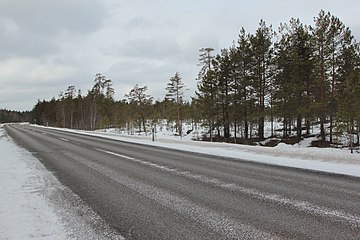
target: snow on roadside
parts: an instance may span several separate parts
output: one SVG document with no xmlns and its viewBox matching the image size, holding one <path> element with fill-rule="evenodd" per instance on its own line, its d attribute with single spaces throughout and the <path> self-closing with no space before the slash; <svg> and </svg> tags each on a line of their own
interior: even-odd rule
<svg viewBox="0 0 360 240">
<path fill-rule="evenodd" d="M 115 129 L 110 130 L 88 131 L 53 128 L 58 130 L 72 132 L 118 140 L 164 147 L 194 152 L 234 158 L 238 159 L 290 167 L 347 175 L 360 177 L 360 153 L 351 154 L 349 150 L 343 149 L 320 148 L 308 147 L 303 144 L 289 145 L 281 143 L 276 147 L 270 147 L 252 146 L 236 144 L 218 143 L 213 143 L 197 141 L 192 141 L 190 135 L 182 138 L 175 136 L 170 136 L 167 132 L 157 133 L 154 143 L 150 135 L 146 136 L 142 135 L 128 135 L 117 132 Z"/>
<path fill-rule="evenodd" d="M 108 227 L 101 218 L 97 215 L 73 193 L 67 188 L 61 185 L 52 173 L 46 170 L 42 164 L 28 152 L 14 144 L 7 135 L 1 124 L 0 127 L 0 187 L 1 191 L 0 198 L 0 239 L 16 240 L 39 239 L 47 240 L 58 239 L 124 239 Z"/>
<path fill-rule="evenodd" d="M 1 168 L 0 173 L 1 195 L 0 196 L 0 236 L 4 239 L 44 239 L 65 238 L 65 229 L 60 223 L 60 219 L 54 214 L 42 196 L 42 185 L 45 183 L 35 166 L 30 163 L 32 157 L 22 151 L 11 143 L 6 137 L 3 128 L 0 131 L 0 150 L 1 154 L 0 161 Z"/>
</svg>

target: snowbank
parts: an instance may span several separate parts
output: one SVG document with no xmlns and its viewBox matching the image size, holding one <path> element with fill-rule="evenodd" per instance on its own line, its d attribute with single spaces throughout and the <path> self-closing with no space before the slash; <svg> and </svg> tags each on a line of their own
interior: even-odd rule
<svg viewBox="0 0 360 240">
<path fill-rule="evenodd" d="M 56 239 L 64 239 L 66 235 L 66 231 L 60 220 L 56 215 L 44 197 L 46 191 L 51 191 L 46 180 L 45 175 L 31 155 L 13 144 L 5 135 L 4 131 L 0 125 L 0 150 L 1 154 L 0 161 L 1 168 L 0 177 L 1 192 L 0 197 L 0 235 L 2 239 Z"/>
<path fill-rule="evenodd" d="M 91 210 L 89 206 L 82 202 L 80 198 L 65 187 L 35 158 L 30 153 L 14 144 L 3 129 L 3 124 L 0 124 L 0 187 L 1 191 L 0 198 L 0 238 L 14 240 L 39 239 L 47 240 L 60 239 L 121 239 L 123 238 L 112 231 L 96 213 Z"/>
</svg>

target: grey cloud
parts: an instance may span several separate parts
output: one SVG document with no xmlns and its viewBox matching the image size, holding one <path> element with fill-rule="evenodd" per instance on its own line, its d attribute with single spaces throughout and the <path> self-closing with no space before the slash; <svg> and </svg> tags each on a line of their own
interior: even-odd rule
<svg viewBox="0 0 360 240">
<path fill-rule="evenodd" d="M 55 53 L 58 49 L 54 43 L 52 39 L 42 39 L 35 35 L 31 34 L 21 34 L 19 33 L 7 34 L 0 29 L 0 37 L 1 41 L 0 48 L 0 59 L 4 59 L 12 57 L 26 57 L 31 58 L 36 56 L 38 57 Z"/>
<path fill-rule="evenodd" d="M 153 24 L 148 20 L 143 17 L 138 16 L 131 19 L 125 24 L 125 27 L 126 29 L 131 31 L 135 29 L 145 29 L 152 28 L 153 26 Z"/>
<path fill-rule="evenodd" d="M 106 16 L 106 9 L 104 4 L 99 0 L 39 0 L 2 0 L 0 3 L 0 37 L 1 41 L 0 50 L 0 59 L 11 57 L 40 57 L 46 55 L 55 53 L 58 49 L 58 45 L 55 38 L 64 31 L 79 34 L 87 34 L 97 30 L 101 27 Z"/>
<path fill-rule="evenodd" d="M 132 18 L 125 24 L 125 29 L 128 31 L 132 31 L 143 30 L 147 31 L 152 29 L 153 30 L 155 29 L 160 32 L 163 30 L 170 28 L 176 28 L 177 24 L 173 21 L 169 19 L 165 19 L 158 17 L 152 17 L 152 18 L 141 16 L 137 16 Z"/>
<path fill-rule="evenodd" d="M 153 59 L 162 59 L 179 54 L 181 49 L 179 45 L 175 39 L 169 38 L 147 38 L 143 39 L 133 39 L 127 42 L 121 47 L 119 51 L 121 55 L 124 55 L 130 57 L 148 58 Z"/>
<path fill-rule="evenodd" d="M 0 104 L 1 108 L 6 108 L 8 109 L 22 111 L 27 110 L 31 110 L 38 100 L 49 99 L 53 97 L 57 97 L 58 90 L 58 86 L 51 86 L 44 88 L 41 86 L 20 86 L 16 88 L 6 89 L 1 89 L 0 92 L 1 97 Z"/>
<path fill-rule="evenodd" d="M 40 34 L 52 34 L 62 30 L 81 32 L 88 33 L 98 28 L 102 25 L 102 21 L 105 16 L 105 7 L 100 0 L 50 0 L 34 0 L 30 1 L 16 0 L 2 0 L 0 3 L 0 17 L 12 19 L 17 24 L 22 31 L 28 31 Z"/>
</svg>

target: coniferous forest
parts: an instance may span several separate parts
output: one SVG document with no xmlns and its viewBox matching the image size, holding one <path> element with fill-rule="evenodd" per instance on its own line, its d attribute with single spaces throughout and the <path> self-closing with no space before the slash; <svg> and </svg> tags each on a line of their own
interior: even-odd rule
<svg viewBox="0 0 360 240">
<path fill-rule="evenodd" d="M 232 45 L 217 52 L 211 46 L 200 49 L 199 56 L 199 73 L 196 80 L 198 83 L 196 92 L 191 101 L 185 101 L 183 97 L 185 86 L 179 73 L 169 77 L 169 81 L 163 84 L 168 93 L 163 100 L 155 100 L 147 94 L 148 86 L 136 86 L 121 100 L 115 100 L 112 80 L 99 73 L 95 75 L 92 88 L 85 93 L 71 85 L 55 99 L 38 101 L 31 112 L 31 121 L 40 124 L 52 126 L 91 130 L 108 127 L 136 128 L 140 131 L 150 130 L 148 126 L 157 124 L 159 120 L 165 119 L 176 124 L 178 133 L 181 133 L 180 123 L 185 120 L 208 126 L 210 138 L 225 141 L 246 142 L 251 139 L 262 140 L 266 137 L 264 130 L 266 122 L 282 122 L 282 129 L 271 128 L 271 135 L 286 139 L 291 137 L 300 139 L 304 134 L 310 134 L 311 127 L 315 125 L 320 126 L 319 142 L 326 143 L 336 142 L 337 136 L 352 133 L 359 136 L 360 126 L 360 64 L 359 45 L 354 38 L 350 29 L 343 24 L 340 19 L 325 11 L 320 11 L 312 26 L 303 24 L 298 18 L 282 24 L 276 29 L 261 20 L 253 34 L 242 28 L 237 39 L 233 41 Z"/>
</svg>

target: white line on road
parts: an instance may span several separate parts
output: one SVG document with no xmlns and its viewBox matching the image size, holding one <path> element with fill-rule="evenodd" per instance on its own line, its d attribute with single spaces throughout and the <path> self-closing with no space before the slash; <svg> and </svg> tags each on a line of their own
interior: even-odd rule
<svg viewBox="0 0 360 240">
<path fill-rule="evenodd" d="M 112 155 L 123 158 L 130 160 L 137 160 L 134 158 L 130 157 L 116 153 L 112 152 L 97 148 L 95 148 L 96 150 Z"/>
<path fill-rule="evenodd" d="M 196 180 L 203 183 L 210 184 L 214 186 L 219 187 L 223 189 L 248 195 L 256 199 L 269 202 L 280 205 L 289 206 L 299 211 L 317 215 L 322 217 L 329 218 L 335 221 L 339 222 L 344 222 L 348 223 L 357 228 L 360 226 L 360 216 L 355 215 L 338 210 L 331 209 L 327 207 L 319 205 L 313 204 L 309 202 L 285 197 L 278 194 L 265 193 L 260 191 L 256 189 L 243 187 L 237 184 L 233 183 L 226 183 L 219 179 L 193 173 L 189 171 L 183 171 L 163 165 L 161 165 L 123 155 L 113 152 L 100 149 L 96 149 L 102 152 L 119 157 L 133 161 L 141 164 L 159 169 L 163 171 L 170 172 L 179 176 L 185 177 L 189 179 Z"/>
<path fill-rule="evenodd" d="M 149 199 L 150 199 L 167 208 L 171 209 L 180 214 L 185 215 L 194 221 L 202 224 L 222 235 L 227 239 L 269 239 L 273 240 L 282 239 L 281 237 L 275 235 L 258 229 L 250 225 L 244 224 L 239 221 L 239 219 L 232 219 L 211 209 L 199 205 L 183 197 L 178 196 L 163 189 L 131 178 L 117 172 L 112 169 L 91 161 L 80 156 L 69 152 L 65 152 L 66 155 L 80 162 L 90 168 L 126 187 L 135 191 Z M 123 157 L 124 155 L 119 154 L 100 149 L 96 149 L 114 156 Z M 125 156 L 125 159 L 131 159 L 138 160 L 130 157 Z"/>
<path fill-rule="evenodd" d="M 67 142 L 69 142 L 69 140 L 64 138 L 58 138 L 61 140 Z"/>
</svg>

